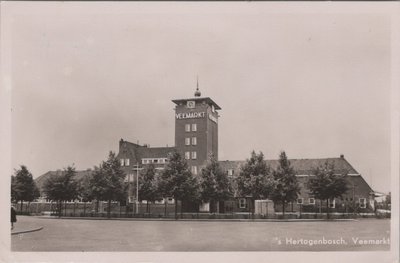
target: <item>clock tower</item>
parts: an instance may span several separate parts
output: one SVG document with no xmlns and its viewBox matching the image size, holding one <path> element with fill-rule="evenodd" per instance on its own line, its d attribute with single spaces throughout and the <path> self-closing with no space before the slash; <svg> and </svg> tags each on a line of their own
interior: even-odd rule
<svg viewBox="0 0 400 263">
<path fill-rule="evenodd" d="M 197 175 L 205 164 L 210 154 L 213 154 L 218 161 L 218 118 L 219 116 L 217 111 L 222 109 L 209 97 L 202 97 L 197 84 L 197 88 L 193 98 L 171 100 L 176 104 L 175 111 L 175 146 L 177 150 L 186 160 L 193 174 Z"/>
</svg>

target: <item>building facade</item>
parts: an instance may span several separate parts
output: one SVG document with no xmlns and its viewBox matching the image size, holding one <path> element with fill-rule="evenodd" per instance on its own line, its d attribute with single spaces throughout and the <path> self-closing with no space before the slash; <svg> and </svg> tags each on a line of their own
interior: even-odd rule
<svg viewBox="0 0 400 263">
<path fill-rule="evenodd" d="M 194 98 L 171 100 L 176 104 L 175 109 L 175 145 L 176 149 L 186 160 L 194 175 L 198 174 L 201 166 L 203 166 L 211 154 L 218 160 L 218 118 L 219 116 L 217 111 L 222 109 L 209 97 L 201 97 L 201 93 L 197 87 Z"/>
<path fill-rule="evenodd" d="M 193 175 L 198 176 L 212 153 L 218 161 L 218 111 L 222 108 L 209 97 L 201 97 L 198 85 L 193 98 L 171 100 L 175 105 L 175 147 L 151 147 L 147 145 L 141 145 L 121 139 L 119 143 L 119 148 L 117 157 L 120 161 L 121 167 L 127 176 L 126 181 L 129 185 L 128 202 L 133 203 L 137 198 L 137 179 L 140 175 L 140 171 L 144 169 L 150 164 L 155 166 L 156 172 L 160 174 L 168 162 L 170 153 L 178 151 L 187 162 Z M 285 210 L 289 212 L 322 212 L 326 210 L 325 205 L 310 195 L 307 186 L 309 181 L 313 176 L 313 170 L 322 166 L 327 162 L 334 165 L 336 174 L 347 174 L 348 190 L 344 197 L 334 199 L 328 204 L 333 212 L 369 212 L 374 210 L 374 192 L 362 177 L 342 155 L 336 158 L 310 159 L 293 159 L 289 160 L 295 171 L 301 188 L 297 201 L 289 204 Z M 222 169 L 227 175 L 233 186 L 235 198 L 219 204 L 218 211 L 222 213 L 246 213 L 252 208 L 249 204 L 250 198 L 239 196 L 235 184 L 235 180 L 246 161 L 228 161 L 219 161 Z M 278 167 L 279 160 L 267 160 L 268 166 L 273 170 Z M 45 177 L 55 172 L 49 172 L 36 180 L 43 182 Z M 282 211 L 282 207 L 274 204 L 274 211 L 278 212 Z M 169 197 L 162 202 L 175 203 Z M 203 211 L 207 211 L 207 206 L 203 206 Z M 91 174 L 83 171 L 78 174 Z"/>
</svg>

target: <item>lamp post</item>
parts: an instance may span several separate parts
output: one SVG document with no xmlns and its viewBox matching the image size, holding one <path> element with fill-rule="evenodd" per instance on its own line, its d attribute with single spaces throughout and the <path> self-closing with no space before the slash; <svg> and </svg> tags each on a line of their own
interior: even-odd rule
<svg viewBox="0 0 400 263">
<path fill-rule="evenodd" d="M 139 193 L 138 189 L 139 185 L 138 179 L 139 175 L 139 170 L 140 170 L 144 169 L 139 167 L 139 163 L 135 164 L 133 170 L 136 170 L 136 202 L 135 200 L 136 208 L 136 214 L 138 214 L 139 197 Z"/>
</svg>

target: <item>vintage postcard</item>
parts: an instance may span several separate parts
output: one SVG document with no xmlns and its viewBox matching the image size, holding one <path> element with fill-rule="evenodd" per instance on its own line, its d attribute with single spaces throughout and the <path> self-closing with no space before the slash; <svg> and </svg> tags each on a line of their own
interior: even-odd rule
<svg viewBox="0 0 400 263">
<path fill-rule="evenodd" d="M 129 262 L 270 262 L 309 261 L 398 262 L 399 136 L 399 15 L 398 3 L 270 2 L 1 2 L 1 143 L 3 224 L 0 262 Z"/>
</svg>

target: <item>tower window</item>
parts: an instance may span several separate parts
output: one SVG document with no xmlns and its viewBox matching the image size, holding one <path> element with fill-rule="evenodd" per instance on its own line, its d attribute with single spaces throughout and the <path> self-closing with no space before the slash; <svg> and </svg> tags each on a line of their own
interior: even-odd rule
<svg viewBox="0 0 400 263">
<path fill-rule="evenodd" d="M 228 176 L 233 176 L 234 172 L 234 170 L 232 169 L 228 169 L 227 174 L 228 172 Z"/>
<path fill-rule="evenodd" d="M 190 145 L 190 138 L 185 138 L 185 145 Z"/>
<path fill-rule="evenodd" d="M 192 131 L 197 131 L 197 125 L 198 124 L 194 123 L 192 125 Z"/>
<path fill-rule="evenodd" d="M 194 151 L 192 153 L 192 159 L 197 159 L 197 153 L 198 152 Z"/>
<path fill-rule="evenodd" d="M 123 166 L 124 166 L 124 159 L 120 159 L 120 165 Z"/>
<path fill-rule="evenodd" d="M 186 132 L 190 132 L 190 124 L 185 124 L 185 130 Z"/>
<path fill-rule="evenodd" d="M 190 152 L 185 152 L 185 159 L 188 160 L 190 159 Z"/>
<path fill-rule="evenodd" d="M 191 170 L 192 174 L 197 175 L 197 166 L 191 166 Z"/>
<path fill-rule="evenodd" d="M 125 166 L 129 166 L 130 164 L 130 160 L 129 159 L 125 159 Z"/>
<path fill-rule="evenodd" d="M 197 145 L 197 137 L 192 137 L 192 145 Z"/>
</svg>

